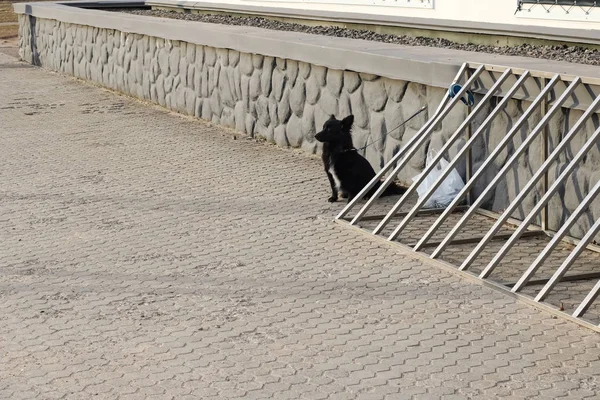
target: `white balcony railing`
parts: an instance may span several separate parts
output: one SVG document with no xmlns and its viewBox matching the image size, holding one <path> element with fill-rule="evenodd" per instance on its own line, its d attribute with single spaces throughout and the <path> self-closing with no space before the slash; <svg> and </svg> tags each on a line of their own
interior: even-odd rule
<svg viewBox="0 0 600 400">
<path fill-rule="evenodd" d="M 592 0 L 518 0 L 517 11 L 516 13 L 517 17 L 528 18 L 556 20 L 585 21 L 594 22 L 600 22 L 600 1 Z"/>
</svg>

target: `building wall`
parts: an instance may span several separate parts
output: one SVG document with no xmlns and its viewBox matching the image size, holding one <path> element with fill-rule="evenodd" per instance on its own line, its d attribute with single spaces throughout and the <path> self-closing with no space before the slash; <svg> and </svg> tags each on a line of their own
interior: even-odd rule
<svg viewBox="0 0 600 400">
<path fill-rule="evenodd" d="M 368 0 L 291 0 L 286 1 L 266 0 L 262 1 L 246 0 L 221 0 L 219 4 L 235 4 L 329 11 L 340 11 L 356 13 L 373 14 L 466 21 L 473 21 L 485 23 L 511 24 L 579 29 L 600 29 L 600 7 L 571 7 L 532 5 L 525 5 L 523 11 L 517 12 L 517 0 Z M 190 0 L 183 0 L 178 3 L 202 4 L 202 2 Z"/>
<path fill-rule="evenodd" d="M 51 19 L 42 19 L 20 14 L 20 56 L 28 62 L 94 82 L 135 97 L 156 103 L 175 111 L 207 120 L 252 136 L 261 137 L 282 147 L 298 147 L 309 153 L 318 153 L 320 148 L 313 136 L 332 113 L 340 119 L 352 113 L 355 117 L 353 136 L 356 148 L 375 142 L 363 153 L 375 169 L 379 169 L 414 135 L 435 111 L 446 93 L 445 89 L 348 70 L 342 71 L 298 61 L 254 54 L 102 28 L 66 23 Z M 561 192 L 550 204 L 550 228 L 557 230 L 600 176 L 600 150 L 596 148 L 588 156 Z M 542 163 L 541 142 L 537 138 L 530 150 L 508 173 L 486 201 L 485 208 L 501 211 L 516 195 Z M 511 100 L 472 148 L 475 171 L 507 133 L 529 104 L 525 101 Z M 427 143 L 398 175 L 405 184 L 422 171 L 429 148 L 440 149 L 465 118 L 465 109 L 460 103 L 436 129 Z M 474 194 L 479 195 L 541 118 L 539 109 L 494 162 L 475 187 Z M 549 124 L 550 142 L 555 145 L 583 112 L 572 109 L 561 109 Z M 551 183 L 599 124 L 597 116 L 590 120 L 549 174 Z M 573 236 L 580 237 L 600 215 L 600 203 L 570 231 Z M 524 201 L 513 217 L 523 218 L 540 198 L 539 192 L 535 189 Z M 473 125 L 473 131 L 478 128 L 498 99 L 486 105 Z M 392 130 L 424 105 L 428 110 L 396 130 Z M 450 150 L 448 157 L 452 157 L 465 142 L 463 137 Z M 464 164 L 457 169 L 464 176 Z"/>
</svg>

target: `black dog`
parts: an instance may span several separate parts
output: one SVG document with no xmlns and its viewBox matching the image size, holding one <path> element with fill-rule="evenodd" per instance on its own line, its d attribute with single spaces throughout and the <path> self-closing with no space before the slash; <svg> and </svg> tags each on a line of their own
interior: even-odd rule
<svg viewBox="0 0 600 400">
<path fill-rule="evenodd" d="M 338 200 L 338 190 L 347 196 L 349 202 L 377 175 L 368 161 L 353 147 L 351 129 L 354 119 L 353 114 L 340 121 L 333 116 L 323 125 L 323 130 L 315 135 L 315 139 L 323 143 L 322 158 L 325 170 L 331 186 L 332 195 L 327 201 L 334 202 Z M 391 195 L 405 193 L 404 189 L 393 183 L 383 192 L 382 197 Z M 382 183 L 378 183 L 368 192 L 367 197 L 372 196 Z"/>
</svg>

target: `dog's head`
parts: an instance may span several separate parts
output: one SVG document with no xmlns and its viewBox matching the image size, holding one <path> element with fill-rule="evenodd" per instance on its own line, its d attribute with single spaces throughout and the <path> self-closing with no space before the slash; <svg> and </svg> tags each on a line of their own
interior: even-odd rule
<svg viewBox="0 0 600 400">
<path fill-rule="evenodd" d="M 347 146 L 352 147 L 351 129 L 354 119 L 353 115 L 348 116 L 342 120 L 337 120 L 332 114 L 330 119 L 325 122 L 323 126 L 323 130 L 315 135 L 315 139 L 321 142 L 328 143 L 339 143 Z"/>
</svg>

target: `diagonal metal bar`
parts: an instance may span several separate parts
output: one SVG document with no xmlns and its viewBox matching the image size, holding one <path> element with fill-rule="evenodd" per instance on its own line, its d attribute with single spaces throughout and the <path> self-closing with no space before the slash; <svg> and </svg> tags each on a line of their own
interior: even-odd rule
<svg viewBox="0 0 600 400">
<path fill-rule="evenodd" d="M 451 215 L 467 193 L 475 183 L 480 176 L 484 173 L 486 168 L 492 163 L 509 142 L 519 131 L 523 125 L 527 121 L 543 100 L 560 80 L 560 76 L 557 74 L 546 85 L 507 134 L 486 159 L 480 167 L 466 183 L 463 189 L 450 204 L 427 231 L 414 248 L 416 252 L 429 240 L 446 220 Z"/>
<path fill-rule="evenodd" d="M 419 210 L 419 215 L 427 215 L 438 214 L 443 210 L 438 208 L 428 208 Z M 379 221 L 386 216 L 382 214 L 376 214 L 372 215 L 363 216 L 361 219 L 362 222 L 367 221 Z M 469 206 L 460 206 L 462 207 L 457 207 L 456 212 L 460 212 L 466 210 Z M 394 216 L 399 218 L 405 216 L 408 212 L 399 212 Z M 352 218 L 346 217 L 341 219 L 343 219 L 349 222 Z"/>
<path fill-rule="evenodd" d="M 458 152 L 438 179 L 434 183 L 427 193 L 420 197 L 407 215 L 394 230 L 387 240 L 394 240 L 416 215 L 418 211 L 428 200 L 433 195 L 437 189 L 444 181 L 448 175 L 456 166 L 463 156 L 468 152 L 479 136 L 483 134 L 489 125 L 500 111 L 502 110 L 518 89 L 522 86 L 529 76 L 529 72 L 525 71 L 485 120 L 462 148 Z M 438 162 L 452 143 L 446 143 L 446 144 L 431 164 L 420 176 L 420 179 L 415 184 L 420 184 L 432 170 L 436 167 Z M 461 133 L 462 129 L 455 132 L 456 138 Z M 380 224 L 382 230 L 384 225 L 383 220 Z M 418 187 L 413 184 L 414 190 Z M 465 121 L 470 123 L 470 118 Z M 460 128 L 464 128 L 464 123 Z M 511 71 L 507 69 L 506 73 Z"/>
<path fill-rule="evenodd" d="M 403 168 L 429 137 L 430 133 L 434 130 L 436 126 L 452 109 L 460 100 L 462 96 L 476 80 L 484 69 L 480 66 L 466 82 L 462 88 L 450 102 L 450 104 L 438 115 L 433 123 L 429 125 L 422 135 L 420 135 L 412 147 L 407 152 L 405 155 L 376 191 L 368 200 L 359 211 L 349 224 L 353 225 L 356 224 L 365 213 L 370 209 L 374 202 L 378 199 L 388 186 L 392 183 L 399 171 Z"/>
<path fill-rule="evenodd" d="M 472 243 L 476 243 L 480 241 L 483 237 L 479 236 L 472 237 L 460 239 L 455 239 L 449 244 L 454 245 L 467 244 Z M 527 237 L 542 236 L 546 236 L 545 232 L 541 230 L 532 230 L 527 232 L 522 236 Z M 505 240 L 509 238 L 511 234 L 502 234 L 497 236 L 493 239 L 498 240 Z M 430 242 L 426 243 L 423 247 L 435 247 L 439 245 L 441 241 L 434 242 Z M 408 244 L 408 246 L 414 246 L 414 244 Z"/>
<path fill-rule="evenodd" d="M 374 230 L 372 234 L 379 234 L 405 203 L 408 199 L 416 190 L 421 183 L 425 180 L 427 176 L 437 165 L 446 152 L 460 136 L 468 125 L 470 125 L 473 120 L 477 115 L 486 105 L 488 101 L 501 87 L 501 86 L 512 73 L 511 69 L 507 69 L 498 79 L 492 87 L 479 102 L 475 108 L 451 136 L 440 150 L 431 164 L 427 166 L 416 181 L 412 183 L 406 191 L 387 214 L 381 221 Z M 506 97 L 511 97 L 517 90 L 506 93 Z"/>
<path fill-rule="evenodd" d="M 594 272 L 584 273 L 578 274 L 566 275 L 562 277 L 561 281 L 566 282 L 570 282 L 600 278 L 600 271 L 596 271 L 598 272 Z M 551 279 L 547 277 L 543 278 L 532 279 L 527 282 L 525 286 L 537 285 L 541 285 L 546 283 Z M 517 282 L 503 282 L 502 285 L 509 287 L 513 287 Z"/>
<path fill-rule="evenodd" d="M 576 259 L 580 256 L 582 252 L 586 250 L 587 245 L 591 242 L 600 230 L 600 219 L 598 219 L 581 240 L 575 248 L 564 261 L 554 274 L 548 283 L 544 286 L 535 299 L 537 302 L 544 300 L 559 281 L 570 268 Z"/>
<path fill-rule="evenodd" d="M 600 293 L 600 281 L 598 281 L 585 298 L 582 302 L 577 308 L 571 316 L 578 318 L 582 317 L 596 299 Z"/>
<path fill-rule="evenodd" d="M 597 196 L 600 191 L 600 180 L 586 196 L 579 205 L 552 238 L 542 251 L 536 258 L 526 271 L 520 278 L 510 291 L 517 292 L 526 286 L 534 274 L 551 253 L 562 240 L 569 230 L 578 219 L 583 211 L 588 208 L 591 203 Z M 540 202 L 530 214 L 532 214 L 541 208 L 537 206 L 542 202 Z M 599 128 L 596 132 L 600 132 Z"/>
<path fill-rule="evenodd" d="M 392 167 L 408 150 L 412 148 L 415 142 L 432 126 L 433 122 L 438 123 L 440 114 L 449 101 L 449 99 L 446 95 L 442 100 L 435 113 L 416 134 L 406 145 L 402 147 L 398 153 L 391 158 L 388 162 L 365 187 L 361 190 L 357 196 L 348 203 L 336 217 L 336 219 L 344 218 L 348 213 L 380 180 Z M 453 82 L 454 83 L 458 82 L 465 72 L 468 67 L 468 63 L 463 63 L 456 76 Z"/>
<path fill-rule="evenodd" d="M 538 137 L 540 133 L 553 116 L 561 107 L 561 106 L 572 93 L 582 80 L 576 77 L 556 101 L 548 112 L 542 119 L 505 164 L 488 185 L 474 202 L 470 208 L 448 234 L 443 241 L 432 254 L 431 258 L 438 257 L 445 248 L 448 242 L 450 241 L 460 232 L 467 222 L 481 205 L 486 197 L 496 186 L 500 180 L 518 159 L 529 147 L 534 140 Z M 466 267 L 461 266 L 458 270 L 464 270 Z"/>
<path fill-rule="evenodd" d="M 535 186 L 544 176 L 554 162 L 571 142 L 571 141 L 584 125 L 590 117 L 597 109 L 600 104 L 600 96 L 598 96 L 581 116 L 540 167 L 524 186 L 486 234 L 483 239 L 475 248 L 463 263 L 463 265 L 468 265 L 476 258 L 491 239 L 499 230 Z M 542 198 L 534 207 L 535 213 L 531 212 L 529 214 L 514 233 L 513 237 L 504 245 L 480 274 L 480 278 L 487 278 L 518 239 L 518 235 L 524 231 L 534 219 L 551 197 L 562 185 L 565 180 L 587 154 L 590 149 L 596 144 L 600 135 L 600 128 L 586 141 L 584 145 Z"/>
</svg>

